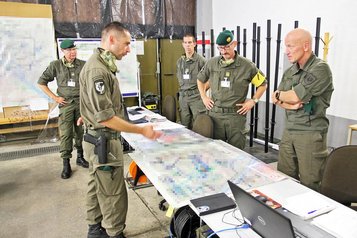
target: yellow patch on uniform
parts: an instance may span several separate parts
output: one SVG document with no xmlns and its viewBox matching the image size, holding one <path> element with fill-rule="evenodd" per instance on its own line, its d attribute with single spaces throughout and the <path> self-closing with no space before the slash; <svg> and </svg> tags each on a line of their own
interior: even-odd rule
<svg viewBox="0 0 357 238">
<path fill-rule="evenodd" d="M 254 77 L 251 82 L 254 85 L 256 86 L 254 87 L 258 87 L 263 84 L 265 80 L 265 76 L 260 73 L 260 71 L 258 71 L 258 72 Z"/>
</svg>

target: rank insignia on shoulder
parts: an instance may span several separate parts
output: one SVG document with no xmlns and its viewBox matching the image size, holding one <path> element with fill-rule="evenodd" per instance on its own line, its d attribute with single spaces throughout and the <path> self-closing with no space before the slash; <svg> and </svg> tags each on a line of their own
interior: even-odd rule
<svg viewBox="0 0 357 238">
<path fill-rule="evenodd" d="M 94 82 L 95 85 L 95 89 L 98 94 L 103 95 L 105 92 L 105 85 L 103 80 L 98 80 Z"/>
</svg>

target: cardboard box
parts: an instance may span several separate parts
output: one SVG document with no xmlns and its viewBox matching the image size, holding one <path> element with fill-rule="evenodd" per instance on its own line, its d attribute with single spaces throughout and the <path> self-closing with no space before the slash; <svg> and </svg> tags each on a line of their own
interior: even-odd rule
<svg viewBox="0 0 357 238">
<path fill-rule="evenodd" d="M 30 112 L 29 107 L 25 105 L 26 106 L 20 106 L 4 107 L 3 110 L 5 119 L 6 118 L 10 118 L 14 119 L 18 118 L 20 120 L 22 117 L 23 119 L 27 118 L 29 119 Z"/>
<path fill-rule="evenodd" d="M 23 106 L 3 107 L 4 118 L 6 118 L 10 120 L 10 122 L 14 123 L 25 122 L 33 120 L 47 120 L 48 110 L 31 111 L 29 107 L 29 106 L 25 105 L 26 106 Z"/>
</svg>

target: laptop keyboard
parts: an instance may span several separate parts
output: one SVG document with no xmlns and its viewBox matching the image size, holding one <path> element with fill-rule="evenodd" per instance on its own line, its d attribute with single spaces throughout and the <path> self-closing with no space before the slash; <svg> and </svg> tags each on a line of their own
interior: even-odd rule
<svg viewBox="0 0 357 238">
<path fill-rule="evenodd" d="M 296 238 L 307 238 L 309 237 L 303 234 L 303 233 L 299 231 L 294 227 L 293 228 L 295 235 Z"/>
</svg>

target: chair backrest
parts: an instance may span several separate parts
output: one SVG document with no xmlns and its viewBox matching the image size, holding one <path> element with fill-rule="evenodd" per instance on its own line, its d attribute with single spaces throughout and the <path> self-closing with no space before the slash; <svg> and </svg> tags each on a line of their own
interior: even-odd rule
<svg viewBox="0 0 357 238">
<path fill-rule="evenodd" d="M 197 133 L 201 135 L 209 138 L 213 138 L 214 127 L 213 122 L 210 116 L 206 114 L 198 114 L 196 118 L 193 123 L 193 127 L 192 130 Z"/>
<path fill-rule="evenodd" d="M 163 101 L 162 114 L 164 116 L 169 120 L 173 122 L 176 122 L 176 102 L 174 96 L 170 95 L 166 95 Z"/>
<path fill-rule="evenodd" d="M 323 176 L 320 188 L 320 192 L 334 200 L 344 204 L 348 204 L 357 202 L 357 145 L 346 145 L 348 146 L 343 146 L 336 149 L 331 152 L 327 159 L 326 165 Z"/>
</svg>

